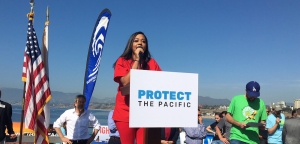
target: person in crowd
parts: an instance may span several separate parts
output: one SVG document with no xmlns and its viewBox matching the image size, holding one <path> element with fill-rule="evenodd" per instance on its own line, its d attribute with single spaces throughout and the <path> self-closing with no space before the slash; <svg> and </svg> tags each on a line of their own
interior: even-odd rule
<svg viewBox="0 0 300 144">
<path fill-rule="evenodd" d="M 203 138 L 204 140 L 207 134 L 207 130 L 206 132 L 205 125 L 204 126 L 203 121 L 200 109 L 198 109 L 198 127 L 185 127 L 184 129 L 186 133 L 186 138 L 185 143 L 190 144 L 202 144 L 203 142 Z"/>
<path fill-rule="evenodd" d="M 180 144 L 184 144 L 185 143 L 185 139 L 186 135 L 185 131 L 183 127 L 179 128 L 179 130 L 180 133 L 179 134 Z"/>
<path fill-rule="evenodd" d="M 260 144 L 268 144 L 268 130 L 266 129 L 259 129 L 259 132 Z M 271 111 L 269 107 L 266 107 L 266 111 L 267 115 L 270 115 Z"/>
<path fill-rule="evenodd" d="M 1 100 L 0 101 L 0 144 L 4 144 L 5 142 L 6 134 L 5 132 L 7 128 L 8 135 L 9 133 L 11 139 L 17 138 L 13 130 L 12 117 L 12 108 L 11 104 L 8 103 Z M 1 98 L 1 89 L 0 91 L 0 100 Z"/>
<path fill-rule="evenodd" d="M 101 135 L 100 130 L 101 132 L 101 127 L 100 125 L 99 130 L 96 136 L 94 137 L 94 141 L 97 142 L 101 142 L 100 137 Z M 108 141 L 110 139 L 106 139 L 108 143 Z M 94 129 L 93 130 L 94 132 Z"/>
<path fill-rule="evenodd" d="M 296 118 L 297 116 L 296 110 L 292 110 L 291 117 L 292 118 Z"/>
<path fill-rule="evenodd" d="M 282 112 L 281 114 L 282 109 L 280 105 L 275 105 L 274 108 L 274 112 L 268 116 L 266 123 L 266 127 L 268 130 L 268 143 L 271 144 L 282 144 L 282 133 L 285 120 L 285 116 Z"/>
<path fill-rule="evenodd" d="M 206 127 L 208 128 L 206 128 L 207 132 L 213 133 L 214 135 L 213 140 L 211 144 L 217 144 L 221 143 L 221 142 L 217 133 L 216 134 L 216 129 L 217 125 L 223 117 L 222 114 L 223 113 L 217 113 L 219 112 L 215 113 L 215 120 L 217 120 L 210 125 Z M 219 129 L 221 131 L 221 135 L 222 135 L 226 132 L 224 132 L 223 127 Z"/>
<path fill-rule="evenodd" d="M 226 116 L 227 112 L 225 111 L 226 112 L 222 112 L 222 114 L 226 113 L 224 117 L 220 120 L 216 127 L 215 127 L 218 138 L 219 136 L 220 141 L 217 143 L 221 144 L 223 143 L 225 144 L 229 144 L 230 132 L 230 131 L 232 124 L 230 123 L 226 120 Z"/>
<path fill-rule="evenodd" d="M 65 137 L 67 135 L 66 122 L 64 122 L 62 127 L 60 128 L 62 132 L 62 133 Z"/>
<path fill-rule="evenodd" d="M 118 91 L 116 97 L 116 103 L 114 111 L 113 118 L 115 122 L 120 135 L 120 139 L 122 144 L 133 144 L 136 139 L 137 144 L 142 144 L 144 136 L 144 128 L 129 128 L 129 103 L 130 95 L 123 95 L 121 92 L 121 87 L 126 86 L 130 83 L 130 69 L 137 69 L 150 70 L 161 71 L 161 69 L 155 60 L 151 56 L 149 49 L 148 42 L 147 38 L 143 32 L 134 32 L 130 37 L 125 48 L 123 53 L 116 61 L 113 65 L 114 71 L 114 80 L 118 85 Z M 140 53 L 143 55 L 140 57 Z"/>
<path fill-rule="evenodd" d="M 56 132 L 54 128 L 53 129 L 53 124 L 49 124 L 49 126 L 47 130 L 48 132 L 48 136 L 55 136 L 56 134 Z"/>
<path fill-rule="evenodd" d="M 267 116 L 268 115 L 270 115 L 273 111 L 272 112 L 270 107 L 266 107 Z"/>
<path fill-rule="evenodd" d="M 161 144 L 176 144 L 177 141 L 179 136 L 179 128 L 161 128 Z"/>
<path fill-rule="evenodd" d="M 222 111 L 221 113 L 223 118 L 226 116 L 227 112 L 228 111 Z"/>
<path fill-rule="evenodd" d="M 67 134 L 66 127 L 66 123 L 65 121 L 60 129 L 64 137 L 65 136 L 67 135 L 66 132 Z M 68 144 L 65 142 L 61 143 L 64 144 Z M 55 143 L 58 144 L 62 144 L 60 143 Z M 53 127 L 53 125 L 51 126 Z M 55 130 L 56 129 L 54 129 L 54 130 Z M 53 128 L 52 128 L 52 129 L 53 129 Z"/>
<path fill-rule="evenodd" d="M 49 124 L 47 131 L 48 132 L 48 136 L 56 136 L 57 134 L 54 128 L 53 129 L 53 124 Z M 54 143 L 48 143 L 51 144 L 56 144 Z M 61 143 L 55 143 L 58 144 L 63 144 Z"/>
<path fill-rule="evenodd" d="M 247 83 L 246 88 L 246 94 L 244 95 L 238 95 L 234 97 L 232 99 L 227 112 L 226 119 L 228 122 L 232 124 L 232 126 L 230 132 L 230 144 L 256 144 L 260 142 L 258 134 L 258 128 L 256 127 L 249 127 L 248 122 L 261 123 L 261 124 L 260 128 L 264 129 L 265 123 L 266 118 L 267 120 L 266 107 L 264 101 L 259 98 L 260 94 L 260 86 L 258 82 L 254 81 L 251 81 Z"/>
<path fill-rule="evenodd" d="M 283 144 L 298 144 L 300 141 L 300 109 L 296 109 L 296 112 L 297 116 L 295 118 L 291 119 L 286 119 L 285 123 L 284 123 L 282 135 Z"/>
<path fill-rule="evenodd" d="M 108 127 L 110 131 L 110 135 L 109 133 L 110 138 L 108 142 L 108 144 L 121 144 L 120 137 L 118 130 L 113 119 L 112 118 L 114 111 L 115 110 L 111 110 L 108 116 Z"/>
<path fill-rule="evenodd" d="M 84 109 L 84 108 L 86 101 L 86 97 L 83 95 L 77 95 L 75 98 L 74 107 L 76 108 L 67 110 L 54 122 L 53 126 L 55 129 L 57 133 L 63 142 L 65 142 L 69 144 L 88 144 L 92 142 L 97 134 L 99 130 L 100 126 L 97 119 L 96 118 L 90 111 Z M 64 136 L 61 130 L 61 128 L 66 121 L 67 134 L 68 135 Z M 93 126 L 94 130 L 91 136 L 88 132 L 89 124 Z"/>
</svg>

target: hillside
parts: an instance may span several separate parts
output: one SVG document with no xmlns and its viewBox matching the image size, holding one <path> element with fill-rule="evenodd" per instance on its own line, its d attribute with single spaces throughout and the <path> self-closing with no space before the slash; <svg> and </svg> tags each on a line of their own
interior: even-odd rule
<svg viewBox="0 0 300 144">
<path fill-rule="evenodd" d="M 23 91 L 22 89 L 12 88 L 1 88 L 2 92 L 2 100 L 12 103 L 20 103 L 22 100 Z M 72 104 L 74 100 L 74 97 L 80 93 L 67 93 L 56 91 L 52 91 L 52 98 L 50 102 L 52 104 Z M 198 99 L 198 103 L 204 105 L 229 105 L 230 101 L 231 100 L 225 99 L 217 99 L 209 97 L 199 96 Z M 92 97 L 91 103 L 103 103 L 108 104 L 115 103 L 115 97 Z"/>
</svg>

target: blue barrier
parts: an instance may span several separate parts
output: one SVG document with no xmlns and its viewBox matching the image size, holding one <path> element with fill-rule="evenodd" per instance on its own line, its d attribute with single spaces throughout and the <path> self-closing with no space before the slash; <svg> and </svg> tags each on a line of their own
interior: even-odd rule
<svg viewBox="0 0 300 144">
<path fill-rule="evenodd" d="M 99 142 L 94 141 L 90 144 L 108 144 L 108 142 L 107 141 L 103 141 Z"/>
<path fill-rule="evenodd" d="M 211 144 L 212 143 L 213 135 L 207 135 L 205 139 L 203 140 L 203 144 Z M 92 144 L 108 144 L 108 142 L 107 141 L 103 141 L 99 142 L 93 141 Z M 178 141 L 177 143 L 179 143 Z"/>
</svg>

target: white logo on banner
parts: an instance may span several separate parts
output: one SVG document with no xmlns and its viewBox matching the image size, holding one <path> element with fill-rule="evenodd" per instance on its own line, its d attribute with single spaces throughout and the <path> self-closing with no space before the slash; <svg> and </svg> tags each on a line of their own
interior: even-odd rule
<svg viewBox="0 0 300 144">
<path fill-rule="evenodd" d="M 96 73 L 98 72 L 101 59 L 101 58 L 103 47 L 102 42 L 104 45 L 104 39 L 105 39 L 102 33 L 101 32 L 99 36 L 100 29 L 104 27 L 105 31 L 107 28 L 107 26 L 109 21 L 108 17 L 102 17 L 98 24 L 94 33 L 93 36 L 92 50 L 93 54 L 94 57 L 98 57 L 97 61 L 93 69 L 93 73 L 92 73 L 87 77 L 91 78 L 87 81 L 87 84 L 93 81 L 93 82 L 95 81 L 97 77 Z"/>
</svg>

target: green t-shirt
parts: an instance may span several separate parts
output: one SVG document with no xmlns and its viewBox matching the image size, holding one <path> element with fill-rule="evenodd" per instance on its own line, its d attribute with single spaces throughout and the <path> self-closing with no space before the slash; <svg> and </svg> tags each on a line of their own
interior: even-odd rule
<svg viewBox="0 0 300 144">
<path fill-rule="evenodd" d="M 267 119 L 266 108 L 264 101 L 258 98 L 257 98 L 253 101 L 248 101 L 245 95 L 236 95 L 231 101 L 228 111 L 232 116 L 235 121 L 243 123 L 254 122 L 259 122 Z M 230 140 L 233 140 L 231 139 L 242 141 L 249 144 L 255 144 L 259 143 L 259 139 L 258 134 L 259 131 L 257 127 L 249 127 L 245 129 L 241 129 L 241 128 L 233 124 L 230 133 Z"/>
</svg>

